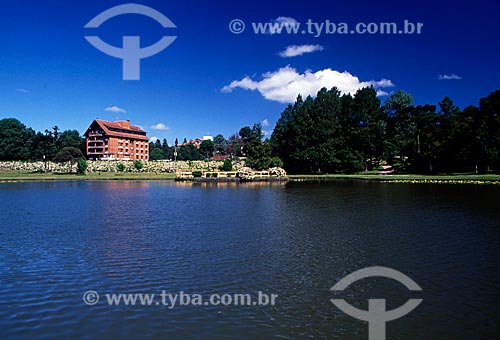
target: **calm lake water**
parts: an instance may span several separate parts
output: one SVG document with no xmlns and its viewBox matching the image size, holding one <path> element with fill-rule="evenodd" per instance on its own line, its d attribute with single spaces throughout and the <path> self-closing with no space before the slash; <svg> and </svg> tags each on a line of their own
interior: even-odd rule
<svg viewBox="0 0 500 340">
<path fill-rule="evenodd" d="M 388 184 L 354 181 L 339 181 L 323 183 L 255 184 L 185 184 L 166 181 L 84 181 L 44 183 L 0 183 L 0 339 L 136 339 L 368 339 L 368 324 L 348 316 L 330 302 L 332 298 L 343 298 L 359 308 L 367 309 L 369 298 L 387 298 L 388 309 L 396 308 L 411 298 L 423 298 L 422 304 L 403 318 L 387 323 L 387 339 L 500 339 L 500 188 L 483 186 Z M 109 306 L 104 295 L 110 293 L 160 293 L 163 289 L 168 293 L 211 294 L 257 293 L 278 294 L 275 306 L 164 306 Z M 340 294 L 330 291 L 331 287 L 349 273 L 370 266 L 386 266 L 405 273 L 422 287 L 422 292 L 410 292 L 396 281 L 381 278 L 360 280 Z M 84 304 L 82 296 L 89 289 L 98 292 L 102 299 L 93 306 Z"/>
</svg>

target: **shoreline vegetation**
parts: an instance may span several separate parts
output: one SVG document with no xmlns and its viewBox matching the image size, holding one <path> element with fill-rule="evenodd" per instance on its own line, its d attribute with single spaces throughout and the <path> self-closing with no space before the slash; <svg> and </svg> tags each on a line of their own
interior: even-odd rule
<svg viewBox="0 0 500 340">
<path fill-rule="evenodd" d="M 48 173 L 100 173 L 107 172 L 164 174 L 179 171 L 238 171 L 244 166 L 256 171 L 265 171 L 272 168 L 283 168 L 287 173 L 308 174 L 295 180 L 346 178 L 389 181 L 433 181 L 451 183 L 467 181 L 482 183 L 497 183 L 497 177 L 489 177 L 493 174 L 500 175 L 500 89 L 479 100 L 479 106 L 468 106 L 461 111 L 448 96 L 436 105 L 415 105 L 411 94 L 400 90 L 394 92 L 382 103 L 373 87 L 366 87 L 353 94 L 343 94 L 335 88 L 321 89 L 314 98 L 298 95 L 296 101 L 285 108 L 272 131 L 263 129 L 263 122 L 242 128 L 227 139 L 221 134 L 205 140 L 198 138 L 180 143 L 177 137 L 172 147 L 166 139 L 149 141 L 149 160 L 125 161 L 126 152 L 112 154 L 114 161 L 89 162 L 93 153 L 89 151 L 85 140 L 77 130 L 60 131 L 57 125 L 43 133 L 27 127 L 15 118 L 0 119 L 0 161 L 16 161 L 16 165 L 0 162 L 0 170 L 15 170 Z M 137 176 L 139 175 L 113 175 L 111 178 Z M 324 173 L 340 175 L 317 176 Z M 143 175 L 149 179 L 153 175 Z"/>
<path fill-rule="evenodd" d="M 433 175 L 399 174 L 394 174 L 384 175 L 369 173 L 359 173 L 355 174 L 336 174 L 300 175 L 302 174 L 288 175 L 287 177 L 289 182 L 318 182 L 342 180 L 350 180 L 371 181 L 383 183 L 388 183 L 435 184 L 457 184 L 490 185 L 500 185 L 500 175 L 488 174 L 477 175 L 472 173 Z M 83 174 L 69 173 L 51 173 L 31 172 L 19 170 L 0 170 L 0 183 L 13 182 L 36 182 L 59 181 L 76 181 L 123 180 L 160 180 L 175 181 L 175 173 L 133 172 L 99 172 Z"/>
</svg>

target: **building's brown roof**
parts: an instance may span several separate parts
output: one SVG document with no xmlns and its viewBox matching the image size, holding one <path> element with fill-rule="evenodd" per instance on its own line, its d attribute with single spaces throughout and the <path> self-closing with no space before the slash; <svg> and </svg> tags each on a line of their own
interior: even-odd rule
<svg viewBox="0 0 500 340">
<path fill-rule="evenodd" d="M 190 140 L 185 143 L 180 144 L 180 146 L 194 145 L 197 148 L 199 148 L 200 144 L 204 141 L 203 140 L 202 138 L 197 138 Z"/>
<path fill-rule="evenodd" d="M 211 157 L 212 160 L 221 161 L 219 160 L 224 160 L 228 159 L 229 155 L 225 155 L 217 154 Z"/>
<path fill-rule="evenodd" d="M 137 126 L 130 125 L 130 121 L 120 121 L 112 122 L 96 119 L 94 120 L 99 126 L 107 135 L 115 137 L 134 139 L 138 140 L 149 141 L 149 139 L 146 135 L 146 131 L 143 130 Z M 113 131 L 109 129 L 118 129 L 126 131 L 130 131 L 131 133 Z M 90 126 L 85 134 L 86 135 L 90 128 Z"/>
</svg>

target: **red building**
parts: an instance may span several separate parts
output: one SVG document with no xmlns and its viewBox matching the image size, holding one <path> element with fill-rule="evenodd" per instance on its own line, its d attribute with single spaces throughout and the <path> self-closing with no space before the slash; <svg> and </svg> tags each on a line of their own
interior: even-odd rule
<svg viewBox="0 0 500 340">
<path fill-rule="evenodd" d="M 137 126 L 131 125 L 129 120 L 111 122 L 95 119 L 84 134 L 86 138 L 86 144 L 87 158 L 93 160 L 113 160 L 117 159 L 126 160 L 149 160 L 149 139 L 146 132 Z"/>
</svg>

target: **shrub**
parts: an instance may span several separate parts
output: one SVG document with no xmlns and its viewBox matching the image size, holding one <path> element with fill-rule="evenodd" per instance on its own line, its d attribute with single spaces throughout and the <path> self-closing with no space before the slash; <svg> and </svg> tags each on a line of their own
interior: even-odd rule
<svg viewBox="0 0 500 340">
<path fill-rule="evenodd" d="M 125 165 L 122 163 L 118 163 L 116 166 L 117 171 L 122 172 L 125 170 Z"/>
<path fill-rule="evenodd" d="M 134 160 L 133 165 L 135 169 L 139 171 L 140 170 L 144 167 L 144 164 L 139 160 Z"/>
<path fill-rule="evenodd" d="M 200 171 L 193 171 L 192 174 L 195 178 L 198 178 L 202 176 L 202 172 Z"/>
<path fill-rule="evenodd" d="M 64 147 L 58 152 L 56 154 L 53 159 L 54 162 L 62 163 L 66 162 L 70 162 L 72 165 L 75 160 L 76 160 L 84 157 L 81 151 L 78 149 L 71 147 Z"/>
<path fill-rule="evenodd" d="M 406 170 L 406 165 L 400 162 L 395 162 L 397 163 L 392 164 L 392 166 L 395 172 L 398 173 L 405 172 Z"/>
<path fill-rule="evenodd" d="M 223 164 L 222 166 L 222 170 L 225 171 L 231 171 L 232 169 L 232 161 L 228 158 L 226 159 L 225 159 Z"/>
<path fill-rule="evenodd" d="M 84 159 L 79 159 L 77 162 L 77 173 L 82 174 L 84 174 L 86 171 L 88 167 L 87 161 Z"/>
<path fill-rule="evenodd" d="M 283 161 L 278 157 L 273 157 L 272 159 L 271 157 L 271 162 L 270 167 L 283 167 Z"/>
</svg>

